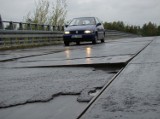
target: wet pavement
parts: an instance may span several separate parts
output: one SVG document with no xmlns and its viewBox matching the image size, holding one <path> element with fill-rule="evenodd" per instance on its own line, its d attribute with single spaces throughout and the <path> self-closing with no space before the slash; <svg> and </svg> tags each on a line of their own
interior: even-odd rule
<svg viewBox="0 0 160 119">
<path fill-rule="evenodd" d="M 83 110 L 87 105 L 87 103 L 81 103 L 77 102 L 77 96 L 59 96 L 55 98 L 56 99 L 50 101 L 46 103 L 35 103 L 24 105 L 17 106 L 5 109 L 1 109 L 0 114 L 1 119 L 75 119 Z"/>
<path fill-rule="evenodd" d="M 130 62 L 118 76 L 114 80 L 102 93 L 92 104 L 80 117 L 80 119 L 159 119 L 160 117 L 160 77 L 160 51 L 160 37 L 155 37 L 153 41 Z"/>
<path fill-rule="evenodd" d="M 27 57 L 25 58 L 17 56 L 17 60 L 13 60 L 12 62 L 2 63 L 0 64 L 1 66 L 6 65 L 3 67 L 43 67 L 52 66 L 76 65 L 95 64 L 102 63 L 106 64 L 107 63 L 111 64 L 116 63 L 120 63 L 127 62 L 131 58 L 145 46 L 150 42 L 151 38 L 145 38 L 145 40 L 142 39 L 144 38 L 135 38 L 133 39 L 123 39 L 110 42 L 104 44 L 90 45 L 73 46 L 69 47 L 64 47 L 56 48 L 51 50 L 51 47 L 49 47 L 49 54 L 43 55 L 48 51 L 44 50 L 43 52 L 43 48 L 40 49 L 38 54 L 36 54 L 40 56 L 35 56 L 29 57 L 29 54 L 27 54 L 28 58 Z M 20 54 L 18 53 L 12 53 L 8 55 L 12 55 L 11 56 L 14 54 Z M 3 61 L 7 60 L 7 57 L 5 60 L 3 56 L 2 57 Z M 33 54 L 35 51 L 30 50 L 32 51 L 27 52 L 30 52 Z M 58 52 L 56 52 L 57 50 L 58 48 Z"/>
<path fill-rule="evenodd" d="M 28 109 L 28 105 L 36 105 L 29 109 L 33 110 L 40 105 L 35 104 L 38 103 L 48 104 L 48 102 L 53 102 L 55 104 L 54 100 L 61 96 L 69 96 L 73 102 L 78 102 L 73 104 L 72 110 L 60 117 L 71 105 L 64 105 L 65 109 L 55 117 L 51 114 L 47 113 L 52 108 L 48 108 L 46 116 L 45 115 L 44 119 L 57 118 L 66 119 L 67 115 L 71 118 L 76 118 L 85 108 L 87 103 L 83 103 L 81 108 L 74 115 L 74 110 L 79 107 L 80 107 L 79 102 L 88 102 L 92 100 L 95 95 L 90 94 L 96 92 L 104 87 L 121 68 L 123 67 L 134 57 L 133 62 L 137 57 L 134 56 L 145 48 L 149 43 L 155 39 L 154 37 L 147 37 L 145 38 L 129 38 L 106 42 L 106 43 L 94 45 L 90 44 L 83 44 L 79 46 L 73 45 L 69 47 L 59 46 L 53 46 L 19 50 L 11 51 L 0 51 L 0 108 L 0 118 L 5 119 L 9 119 L 19 117 L 21 117 L 21 111 L 16 111 L 20 109 L 25 112 L 26 112 L 26 116 L 23 118 L 28 118 L 27 114 L 33 116 L 33 119 L 36 119 L 41 115 L 37 114 L 36 116 L 30 112 L 28 112 L 24 109 Z M 69 97 L 62 99 L 62 102 L 68 103 Z M 11 110 L 13 116 L 7 116 Z M 44 113 L 40 109 L 38 112 Z M 58 114 L 54 108 L 53 111 Z M 88 119 L 93 116 L 87 116 Z M 73 98 L 73 94 L 77 98 Z M 105 110 L 101 109 L 102 113 Z M 97 110 L 97 114 L 98 112 L 101 110 Z M 87 112 L 85 116 L 88 114 Z"/>
<path fill-rule="evenodd" d="M 57 96 L 62 95 L 73 95 L 77 94 L 78 95 L 83 94 L 82 98 L 88 97 L 87 93 L 82 93 L 90 90 L 87 89 L 94 90 L 96 90 L 96 88 L 103 87 L 106 82 L 114 75 L 114 73 L 110 73 L 106 71 L 101 70 L 93 68 L 79 68 L 75 67 L 77 68 L 37 68 L 29 69 L 31 68 L 19 69 L 0 69 L 1 74 L 2 72 L 0 82 L 1 87 L 0 102 L 0 107 L 10 107 L 10 106 L 36 102 L 38 101 L 40 102 L 44 102 L 52 99 Z"/>
</svg>

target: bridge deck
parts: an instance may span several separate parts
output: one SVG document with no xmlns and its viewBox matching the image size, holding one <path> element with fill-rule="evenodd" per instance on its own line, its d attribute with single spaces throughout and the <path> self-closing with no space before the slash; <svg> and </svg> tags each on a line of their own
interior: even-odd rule
<svg viewBox="0 0 160 119">
<path fill-rule="evenodd" d="M 152 43 L 137 56 L 128 64 L 120 74 L 119 76 L 115 78 L 113 82 L 106 89 L 98 98 L 88 109 L 86 112 L 84 112 L 80 119 L 145 119 L 159 119 L 160 115 L 160 82 L 159 76 L 160 72 L 160 53 L 159 55 L 160 47 L 160 39 L 158 36 Z"/>
</svg>

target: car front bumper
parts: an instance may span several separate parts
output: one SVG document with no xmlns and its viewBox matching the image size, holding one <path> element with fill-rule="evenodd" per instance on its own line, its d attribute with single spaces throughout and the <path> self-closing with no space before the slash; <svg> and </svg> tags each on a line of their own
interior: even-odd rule
<svg viewBox="0 0 160 119">
<path fill-rule="evenodd" d="M 63 40 L 69 42 L 76 42 L 79 41 L 77 42 L 82 41 L 91 41 L 95 38 L 95 34 L 64 34 L 63 36 Z"/>
</svg>

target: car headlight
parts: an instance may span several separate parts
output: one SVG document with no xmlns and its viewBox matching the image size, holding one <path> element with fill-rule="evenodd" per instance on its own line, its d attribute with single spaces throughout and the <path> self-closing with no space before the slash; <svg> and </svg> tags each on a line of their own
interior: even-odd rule
<svg viewBox="0 0 160 119">
<path fill-rule="evenodd" d="M 85 30 L 84 32 L 85 34 L 89 34 L 93 32 L 90 30 Z"/>
<path fill-rule="evenodd" d="M 65 31 L 64 34 L 70 34 L 70 31 Z"/>
</svg>

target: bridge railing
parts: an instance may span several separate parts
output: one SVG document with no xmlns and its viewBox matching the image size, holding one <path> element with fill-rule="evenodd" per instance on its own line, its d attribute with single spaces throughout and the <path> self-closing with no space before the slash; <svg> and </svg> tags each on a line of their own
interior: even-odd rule
<svg viewBox="0 0 160 119">
<path fill-rule="evenodd" d="M 129 33 L 115 30 L 106 30 L 106 38 L 109 39 L 114 39 L 125 38 L 129 38 L 142 37 L 140 35 Z"/>
<path fill-rule="evenodd" d="M 41 24 L 31 23 L 18 22 L 8 21 L 0 21 L 0 29 L 3 30 L 34 30 L 38 31 L 36 30 L 45 31 L 63 31 L 64 29 L 64 27 L 62 26 L 54 26 Z"/>
<path fill-rule="evenodd" d="M 39 24 L 31 23 L 16 22 L 8 21 L 2 21 L 0 16 L 0 49 L 11 47 L 12 47 L 31 46 L 56 44 L 58 43 L 62 43 L 63 39 L 62 41 L 63 30 L 64 30 L 63 26 L 55 26 Z M 131 34 L 114 30 L 106 30 L 106 39 L 114 39 L 128 37 L 140 37 L 134 34 Z"/>
<path fill-rule="evenodd" d="M 0 48 L 11 47 L 27 46 L 38 45 L 44 45 L 55 44 L 61 42 L 62 42 L 63 26 L 57 26 L 45 25 L 30 23 L 15 22 L 9 21 L 1 21 L 0 19 Z"/>
</svg>

